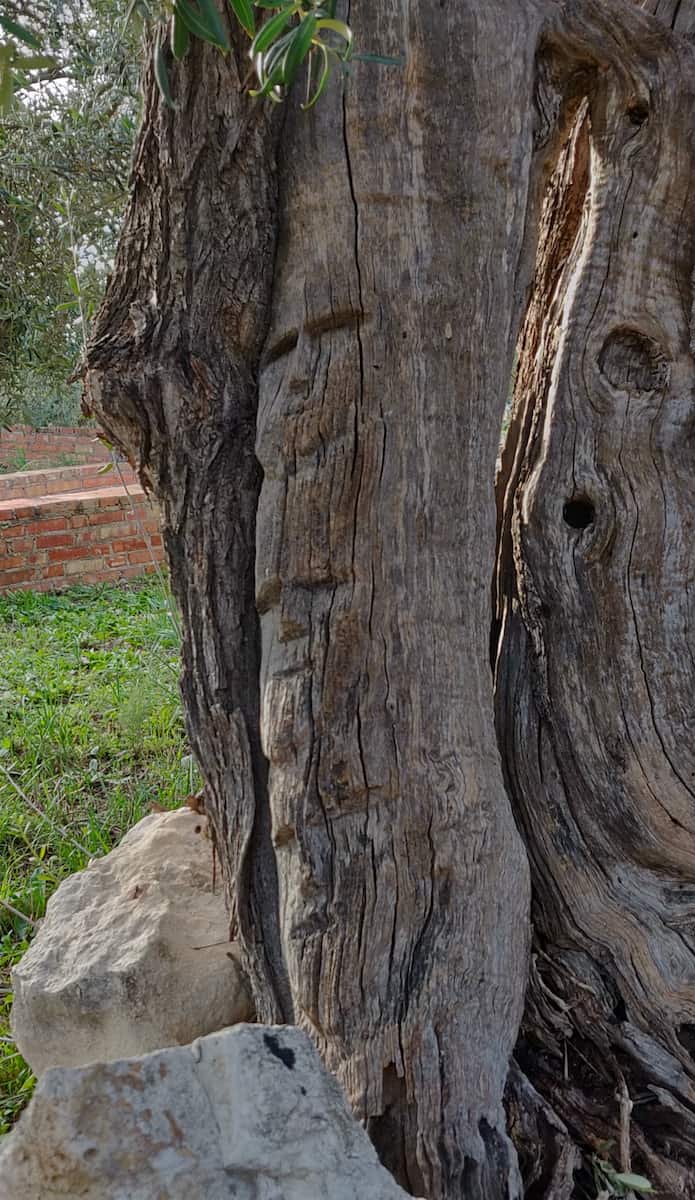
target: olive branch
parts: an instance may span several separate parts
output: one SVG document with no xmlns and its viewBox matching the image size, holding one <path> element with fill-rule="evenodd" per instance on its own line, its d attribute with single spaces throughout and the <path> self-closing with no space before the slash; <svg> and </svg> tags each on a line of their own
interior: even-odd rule
<svg viewBox="0 0 695 1200">
<path fill-rule="evenodd" d="M 346 22 L 336 18 L 337 0 L 229 0 L 229 4 L 241 26 L 251 40 L 249 54 L 258 83 L 249 93 L 255 97 L 266 97 L 275 103 L 282 103 L 303 69 L 306 82 L 304 110 L 312 108 L 326 89 L 333 69 L 337 66 L 345 73 L 351 60 L 401 66 L 403 58 L 371 54 L 354 54 L 352 31 Z M 227 52 L 230 48 L 228 35 L 214 0 L 174 0 L 165 6 L 163 16 L 171 17 L 170 46 L 175 59 L 182 59 L 188 50 L 192 36 Z M 160 36 L 155 47 L 155 75 L 163 98 L 170 107 L 175 107 L 166 64 L 164 36 Z M 131 9 L 142 11 L 145 0 L 132 0 Z M 259 16 L 270 15 L 258 25 L 256 10 L 260 10 Z"/>
</svg>

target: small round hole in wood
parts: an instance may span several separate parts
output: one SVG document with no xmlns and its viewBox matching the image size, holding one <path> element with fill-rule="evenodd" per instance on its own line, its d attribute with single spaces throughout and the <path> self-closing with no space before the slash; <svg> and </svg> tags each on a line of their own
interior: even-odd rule
<svg viewBox="0 0 695 1200">
<path fill-rule="evenodd" d="M 648 104 L 644 101 L 637 100 L 630 104 L 627 109 L 627 116 L 631 124 L 638 126 L 643 125 L 647 120 L 649 116 L 649 109 Z"/>
<path fill-rule="evenodd" d="M 573 529 L 582 530 L 588 528 L 595 520 L 595 509 L 593 504 L 587 497 L 577 496 L 566 501 L 563 508 L 563 518 L 566 524 Z"/>
</svg>

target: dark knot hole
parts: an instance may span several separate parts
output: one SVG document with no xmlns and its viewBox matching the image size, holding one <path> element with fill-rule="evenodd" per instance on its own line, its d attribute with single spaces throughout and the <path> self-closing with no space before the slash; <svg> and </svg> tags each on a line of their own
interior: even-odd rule
<svg viewBox="0 0 695 1200">
<path fill-rule="evenodd" d="M 595 506 L 587 497 L 579 496 L 566 501 L 563 508 L 563 518 L 566 524 L 572 528 L 581 530 L 585 529 L 593 523 L 595 518 Z"/>
<path fill-rule="evenodd" d="M 649 116 L 649 106 L 645 101 L 637 100 L 628 106 L 627 111 L 627 116 L 631 124 L 639 127 L 647 121 Z"/>
</svg>

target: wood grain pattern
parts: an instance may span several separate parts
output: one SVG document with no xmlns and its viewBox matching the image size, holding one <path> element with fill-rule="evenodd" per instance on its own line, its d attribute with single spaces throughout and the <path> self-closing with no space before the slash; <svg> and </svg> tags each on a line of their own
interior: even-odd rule
<svg viewBox="0 0 695 1200">
<path fill-rule="evenodd" d="M 617 1141 L 619 1106 L 614 1096 L 623 1079 L 635 1100 L 633 1137 L 644 1173 L 670 1196 L 694 1196 L 695 964 L 692 917 L 695 892 L 695 711 L 693 703 L 692 580 L 694 576 L 692 434 L 693 359 L 692 283 L 695 260 L 692 131 L 695 95 L 695 60 L 689 46 L 640 16 L 622 33 L 600 26 L 606 10 L 597 4 L 564 27 L 555 44 L 559 71 L 583 69 L 591 82 L 547 199 L 535 291 L 522 340 L 510 450 L 505 460 L 501 560 L 504 623 L 497 677 L 499 728 L 508 780 L 533 867 L 536 953 L 520 1053 L 536 1084 L 578 1138 L 599 1143 L 612 1123 Z"/>
<path fill-rule="evenodd" d="M 525 4 L 458 5 L 454 11 L 426 2 L 350 10 L 357 41 L 391 53 L 408 47 L 404 71 L 357 68 L 343 97 L 334 90 L 310 123 L 294 109 L 288 117 L 280 162 L 281 226 L 266 363 L 260 375 L 258 453 L 265 474 L 258 515 L 257 596 L 263 615 L 263 730 L 279 876 L 282 943 L 298 1019 L 314 1035 L 388 1163 L 417 1195 L 517 1195 L 516 1167 L 505 1138 L 501 1097 L 522 998 L 527 956 L 527 871 L 502 784 L 493 726 L 488 645 L 494 516 L 492 478 L 515 331 L 515 287 L 522 257 L 532 146 L 532 98 L 528 85 L 537 36 L 536 14 Z"/>
</svg>

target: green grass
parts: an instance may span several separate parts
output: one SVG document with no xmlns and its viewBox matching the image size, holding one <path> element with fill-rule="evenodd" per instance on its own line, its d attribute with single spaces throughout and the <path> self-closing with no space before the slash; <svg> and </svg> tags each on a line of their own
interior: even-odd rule
<svg viewBox="0 0 695 1200">
<path fill-rule="evenodd" d="M 112 587 L 76 588 L 58 595 L 23 593 L 0 597 L 0 963 L 0 1134 L 5 1133 L 30 1095 L 33 1082 L 30 1071 L 16 1051 L 9 1034 L 10 970 L 28 946 L 33 925 L 8 911 L 6 903 L 35 921 L 43 915 L 48 897 L 63 878 L 86 865 L 87 857 L 106 852 L 156 803 L 174 808 L 198 785 L 186 746 L 178 689 L 178 638 L 163 587 L 148 581 L 129 590 Z"/>
<path fill-rule="evenodd" d="M 4 460 L 0 462 L 0 475 L 35 470 L 49 470 L 53 468 L 70 467 L 82 464 L 84 460 L 78 455 L 63 453 L 35 460 L 29 460 L 25 450 L 21 448 L 17 448 L 8 453 L 4 451 Z M 2 447 L 0 443 L 0 454 L 3 454 Z"/>
<path fill-rule="evenodd" d="M 7 450 L 3 452 L 0 445 L 0 452 L 3 456 L 0 462 L 0 474 L 14 473 L 28 469 L 28 460 L 26 452 L 23 448 L 17 448 L 8 453 Z"/>
</svg>

